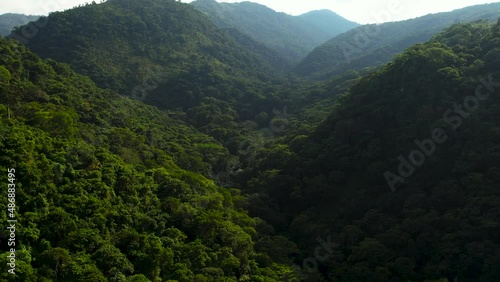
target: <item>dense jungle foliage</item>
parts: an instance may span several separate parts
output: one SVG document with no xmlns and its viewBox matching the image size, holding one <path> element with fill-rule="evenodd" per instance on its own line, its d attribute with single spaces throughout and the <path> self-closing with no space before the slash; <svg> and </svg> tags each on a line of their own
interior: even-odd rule
<svg viewBox="0 0 500 282">
<path fill-rule="evenodd" d="M 244 191 L 251 195 L 250 211 L 271 224 L 285 236 L 298 243 L 300 250 L 308 250 L 295 262 L 300 265 L 314 253 L 319 244 L 315 238 L 331 236 L 329 243 L 334 247 L 324 262 L 319 261 L 318 266 L 327 281 L 443 281 L 458 281 L 498 281 L 500 277 L 500 214 L 497 208 L 500 203 L 500 122 L 498 118 L 500 114 L 500 22 L 494 26 L 487 21 L 453 26 L 426 43 L 409 48 L 392 62 L 362 78 L 339 100 L 332 114 L 309 135 L 290 136 L 281 144 L 262 150 L 254 162 L 254 167 L 240 176 Z M 307 281 L 317 281 L 305 272 L 301 276 Z"/>
<path fill-rule="evenodd" d="M 490 13 L 482 21 L 452 25 L 426 42 L 409 47 L 386 65 L 368 60 L 362 69 L 353 64 L 351 68 L 313 81 L 285 72 L 292 67 L 285 56 L 237 28 L 220 28 L 192 5 L 171 0 L 110 0 L 53 13 L 16 30 L 8 39 L 0 39 L 0 180 L 5 195 L 0 202 L 0 281 L 133 281 L 200 282 L 239 281 L 262 282 L 380 281 L 443 282 L 458 281 L 485 282 L 500 281 L 500 144 L 500 22 L 492 22 Z M 15 275 L 8 273 L 11 250 L 7 190 L 14 185 L 16 196 Z M 461 10 L 461 14 L 485 16 L 480 6 Z M 449 21 L 450 14 L 436 14 L 437 22 Z M 406 22 L 390 23 L 403 32 L 408 26 Z"/>
<path fill-rule="evenodd" d="M 2 93 L 0 111 L 0 171 L 7 172 L 7 168 L 16 168 L 16 201 L 18 205 L 16 281 L 279 281 L 279 276 L 291 267 L 285 265 L 286 256 L 280 262 L 267 259 L 265 243 L 276 239 L 268 231 L 272 228 L 259 219 L 250 217 L 245 210 L 246 201 L 237 190 L 218 187 L 208 176 L 230 158 L 229 153 L 220 143 L 155 108 L 99 88 L 89 79 L 75 73 L 67 66 L 51 60 L 43 61 L 19 43 L 0 39 L 0 89 Z M 6 246 L 2 240 L 2 270 L 7 264 Z M 10 276 L 6 271 L 2 271 L 0 280 L 7 281 Z M 1 201 L 0 206 L 2 211 L 7 211 L 7 201 Z M 3 225 L 8 214 L 1 212 L 0 216 Z M 7 173 L 2 173 L 2 183 L 7 183 Z M 1 235 L 8 236 L 8 230 L 2 227 Z M 294 251 L 294 243 L 289 243 L 290 251 Z"/>
</svg>

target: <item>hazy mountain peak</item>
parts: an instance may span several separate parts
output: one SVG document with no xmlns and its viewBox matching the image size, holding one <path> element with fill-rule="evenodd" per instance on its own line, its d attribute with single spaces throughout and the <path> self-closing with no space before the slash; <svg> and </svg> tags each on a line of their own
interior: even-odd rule
<svg viewBox="0 0 500 282">
<path fill-rule="evenodd" d="M 394 55 L 415 44 L 425 42 L 433 36 L 451 25 L 460 22 L 470 22 L 482 19 L 495 20 L 500 16 L 500 3 L 492 3 L 472 6 L 448 12 L 431 14 L 416 18 L 395 22 L 388 22 L 378 26 L 371 24 L 357 27 L 330 40 L 313 51 L 297 66 L 295 72 L 299 74 L 322 79 L 334 75 L 340 74 L 347 70 L 353 69 L 358 70 L 367 67 L 379 65 L 388 62 Z M 320 17 L 308 15 L 314 20 Z"/>
<path fill-rule="evenodd" d="M 13 13 L 7 13 L 0 15 L 0 35 L 5 36 L 9 35 L 14 28 L 14 27 L 19 26 L 26 24 L 31 21 L 33 21 L 39 18 L 41 16 L 32 15 L 28 15 Z"/>
<path fill-rule="evenodd" d="M 338 14 L 331 10 L 327 9 L 321 9 L 317 10 L 314 10 L 304 13 L 298 16 L 315 15 L 335 15 L 339 16 Z"/>
<path fill-rule="evenodd" d="M 198 0 L 190 3 L 195 7 L 209 16 L 218 27 L 228 28 L 235 28 L 254 38 L 254 39 L 279 52 L 292 62 L 297 62 L 304 57 L 316 47 L 329 39 L 358 25 L 345 19 L 333 12 L 328 10 L 323 10 L 315 11 L 299 16 L 294 16 L 283 13 L 277 12 L 266 6 L 256 3 L 247 1 L 236 3 L 218 3 L 212 0 Z"/>
</svg>

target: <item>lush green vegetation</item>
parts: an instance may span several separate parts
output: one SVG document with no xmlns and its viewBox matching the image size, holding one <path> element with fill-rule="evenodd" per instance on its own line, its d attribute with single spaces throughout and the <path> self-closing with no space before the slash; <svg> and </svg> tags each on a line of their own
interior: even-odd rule
<svg viewBox="0 0 500 282">
<path fill-rule="evenodd" d="M 261 220 L 249 217 L 245 211 L 246 201 L 237 190 L 220 188 L 206 176 L 224 168 L 229 156 L 228 151 L 212 138 L 202 134 L 155 108 L 96 87 L 90 79 L 74 73 L 66 66 L 51 60 L 43 61 L 20 44 L 0 39 L 0 171 L 6 172 L 8 168 L 16 168 L 16 202 L 18 206 L 16 248 L 16 281 L 280 281 L 280 277 L 289 270 L 286 256 L 271 261 L 266 253 L 273 247 L 259 247 L 274 239 L 269 226 Z M 0 281 L 9 281 L 12 276 L 6 272 L 7 256 L 2 245 Z M 2 224 L 6 221 L 7 201 L 0 202 Z M 0 177 L 2 183 L 7 183 L 7 173 L 2 173 Z M 3 227 L 1 233 L 3 239 L 8 231 Z M 294 249 L 292 243 L 288 243 L 291 253 Z"/>
<path fill-rule="evenodd" d="M 433 36 L 453 24 L 460 22 L 471 22 L 482 19 L 496 21 L 500 12 L 500 3 L 487 4 L 469 7 L 446 13 L 439 13 L 399 22 L 390 22 L 379 25 L 366 25 L 355 28 L 332 39 L 314 50 L 299 64 L 295 68 L 294 72 L 300 75 L 318 79 L 324 79 L 334 75 L 338 75 L 349 70 L 360 70 L 364 68 L 382 65 L 390 61 L 394 56 L 414 44 L 427 42 Z M 378 15 L 382 20 L 386 20 L 386 16 Z M 391 16 L 389 11 L 383 11 Z M 377 17 L 371 20 L 379 20 Z"/>
<path fill-rule="evenodd" d="M 36 36 L 24 41 L 21 28 L 11 36 L 21 41 L 0 39 L 0 171 L 0 182 L 8 183 L 7 168 L 15 168 L 17 213 L 16 276 L 8 274 L 6 239 L 10 230 L 0 229 L 0 280 L 33 281 L 250 281 L 255 282 L 296 281 L 374 281 L 448 282 L 453 281 L 500 281 L 499 201 L 500 167 L 500 96 L 500 24 L 489 21 L 496 6 L 483 6 L 462 10 L 463 21 L 484 17 L 483 21 L 454 25 L 424 44 L 415 45 L 378 69 L 381 61 L 350 62 L 354 70 L 329 72 L 328 79 L 312 82 L 283 73 L 289 65 L 281 54 L 235 28 L 220 28 L 192 6 L 171 0 L 110 0 L 100 4 L 92 3 L 40 19 Z M 400 49 L 417 37 L 425 41 L 429 31 L 421 22 L 422 34 L 401 40 L 400 34 L 412 35 L 412 21 L 386 25 L 399 33 L 384 36 L 374 45 L 397 41 Z M 0 201 L 0 221 L 6 225 L 8 201 Z M 452 14 L 438 15 L 426 24 L 447 23 Z M 258 7 L 250 3 L 225 7 Z M 313 12 L 309 16 L 318 18 L 322 12 Z"/>
<path fill-rule="evenodd" d="M 14 29 L 16 27 L 22 26 L 28 23 L 28 22 L 37 20 L 40 16 L 35 16 L 19 14 L 7 13 L 8 14 L 4 14 L 0 15 L 0 35 L 2 36 L 6 36 L 10 34 Z"/>
<path fill-rule="evenodd" d="M 500 123 L 497 117 L 500 113 L 500 65 L 498 44 L 500 40 L 500 22 L 493 27 L 488 21 L 454 26 L 434 38 L 431 42 L 414 46 L 395 58 L 391 63 L 361 79 L 339 101 L 332 114 L 308 136 L 300 135 L 288 137 L 280 144 L 263 149 L 251 168 L 240 175 L 244 191 L 251 194 L 251 212 L 269 222 L 289 238 L 294 240 L 304 252 L 296 261 L 300 266 L 309 257 L 313 257 L 318 244 L 315 238 L 331 236 L 329 243 L 336 247 L 317 265 L 327 281 L 455 281 L 500 281 L 500 242 L 498 237 L 500 217 L 497 207 L 500 203 L 500 152 L 499 141 Z M 413 150 L 421 150 L 424 161 L 418 156 L 410 162 L 419 164 L 402 169 L 405 174 L 404 182 L 396 181 L 393 193 L 385 176 L 388 171 L 398 175 L 399 155 L 408 161 Z M 424 147 L 416 145 L 432 137 L 436 129 L 441 129 L 438 139 L 446 141 Z M 319 281 L 305 270 L 302 275 L 306 281 Z M 326 249 L 319 254 L 324 256 Z"/>
<path fill-rule="evenodd" d="M 276 50 L 290 62 L 297 63 L 316 47 L 339 34 L 358 26 L 356 23 L 349 21 L 330 11 L 315 11 L 298 16 L 293 16 L 283 13 L 279 13 L 265 6 L 255 3 L 250 2 L 232 3 L 219 3 L 214 0 L 198 0 L 190 3 L 195 7 L 206 14 L 221 28 L 235 28 L 247 34 L 256 40 L 263 43 L 272 49 Z"/>
<path fill-rule="evenodd" d="M 52 13 L 47 19 L 41 19 L 45 24 L 44 28 L 39 29 L 37 36 L 26 42 L 29 48 L 44 58 L 48 58 L 67 63 L 80 73 L 91 77 L 100 87 L 112 89 L 131 96 L 133 89 L 144 84 L 146 80 L 156 80 L 156 84 L 182 84 L 182 80 L 198 79 L 211 84 L 202 86 L 207 87 L 217 83 L 218 88 L 224 92 L 234 92 L 238 86 L 253 85 L 255 79 L 268 80 L 273 78 L 272 73 L 277 73 L 282 66 L 278 56 L 269 50 L 262 54 L 258 48 L 254 50 L 240 44 L 229 32 L 221 31 L 204 15 L 187 4 L 183 4 L 170 0 L 147 0 L 143 2 L 128 0 L 110 0 L 101 4 L 90 4 L 63 12 Z M 23 41 L 22 30 L 17 30 L 11 37 Z M 194 85 L 185 91 L 198 91 Z M 176 104 L 172 106 L 186 106 Z"/>
<path fill-rule="evenodd" d="M 129 0 L 110 0 L 101 4 L 90 4 L 71 10 L 53 13 L 46 19 L 39 20 L 46 23 L 43 29 L 39 29 L 37 36 L 27 41 L 27 46 L 43 58 L 49 58 L 70 64 L 71 68 L 90 77 L 99 87 L 111 89 L 123 95 L 144 101 L 165 110 L 181 112 L 183 120 L 199 128 L 203 132 L 215 137 L 233 152 L 237 151 L 240 143 L 242 130 L 241 122 L 254 119 L 261 112 L 271 113 L 274 108 L 282 108 L 276 95 L 279 85 L 288 84 L 287 80 L 278 76 L 288 64 L 275 52 L 236 30 L 219 29 L 203 14 L 187 4 L 164 0 L 146 0 L 141 2 Z M 11 37 L 23 41 L 22 33 L 19 28 Z"/>
</svg>

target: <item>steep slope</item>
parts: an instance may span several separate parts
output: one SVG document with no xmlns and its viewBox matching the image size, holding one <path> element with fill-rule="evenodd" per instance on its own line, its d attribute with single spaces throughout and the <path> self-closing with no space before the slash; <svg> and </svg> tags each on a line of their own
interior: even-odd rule
<svg viewBox="0 0 500 282">
<path fill-rule="evenodd" d="M 455 25 L 428 42 L 410 48 L 387 65 L 363 78 L 340 100 L 333 113 L 309 136 L 297 136 L 289 139 L 287 143 L 263 149 L 254 162 L 254 169 L 242 172 L 240 182 L 245 184 L 244 190 L 252 194 L 252 213 L 266 219 L 299 245 L 304 254 L 295 262 L 301 266 L 305 281 L 320 281 L 310 277 L 308 271 L 317 267 L 328 281 L 498 281 L 500 277 L 500 213 L 497 207 L 500 203 L 500 58 L 500 21 L 495 25 L 485 22 Z"/>
<path fill-rule="evenodd" d="M 123 94 L 129 94 L 145 99 L 150 90 L 161 85 L 181 85 L 183 80 L 191 80 L 182 93 L 174 93 L 178 96 L 188 96 L 189 90 L 199 97 L 215 95 L 204 93 L 209 86 L 216 87 L 223 93 L 237 92 L 234 88 L 261 82 L 260 80 L 275 76 L 281 66 L 274 66 L 269 63 L 277 61 L 275 54 L 258 54 L 253 50 L 242 45 L 225 31 L 218 30 L 201 12 L 197 11 L 190 5 L 168 0 L 147 0 L 140 2 L 129 0 L 110 0 L 102 4 L 92 4 L 62 12 L 52 13 L 48 18 L 46 26 L 39 30 L 37 36 L 26 42 L 29 48 L 42 57 L 68 63 L 78 72 L 89 76 L 101 87 L 113 89 Z M 179 104 L 155 96 L 170 108 L 187 108 L 196 104 L 196 100 L 190 104 Z M 11 37 L 24 42 L 20 32 Z M 165 95 L 178 89 L 161 89 Z"/>
<path fill-rule="evenodd" d="M 19 14 L 8 13 L 0 15 L 0 35 L 5 36 L 9 35 L 14 28 L 17 27 L 27 24 L 28 22 L 37 20 L 40 16 L 27 15 Z"/>
<path fill-rule="evenodd" d="M 220 27 L 228 27 L 235 28 L 249 35 L 256 40 L 265 44 L 269 47 L 280 52 L 289 60 L 294 63 L 298 62 L 316 47 L 337 35 L 359 25 L 349 21 L 330 11 L 316 11 L 299 16 L 298 17 L 276 12 L 268 7 L 255 3 L 250 2 L 230 3 L 219 3 L 214 0 L 198 0 L 190 3 L 195 7 L 206 14 Z"/>
<path fill-rule="evenodd" d="M 243 209 L 245 199 L 239 195 L 239 191 L 220 188 L 205 176 L 221 162 L 227 162 L 228 152 L 214 139 L 200 133 L 155 108 L 96 87 L 91 80 L 52 60 L 43 61 L 18 42 L 0 39 L 0 157 L 1 181 L 9 186 L 9 202 L 5 196 L 0 202 L 2 211 L 0 218 L 4 223 L 15 219 L 15 230 L 3 228 L 0 232 L 0 260 L 3 265 L 0 280 L 5 281 L 246 281 L 282 281 L 281 275 L 290 269 L 285 265 L 287 257 L 272 262 L 265 253 L 256 251 L 260 241 L 272 241 L 265 223 L 255 218 L 250 218 Z"/>
<path fill-rule="evenodd" d="M 294 72 L 300 75 L 321 79 L 344 72 L 351 69 L 358 70 L 367 67 L 377 66 L 389 62 L 394 55 L 415 44 L 428 41 L 432 36 L 455 23 L 462 22 L 470 22 L 482 19 L 496 21 L 500 13 L 500 3 L 473 6 L 445 13 L 432 14 L 419 18 L 398 22 L 385 23 L 380 25 L 365 25 L 351 30 L 334 38 L 313 51 L 295 68 Z"/>
</svg>

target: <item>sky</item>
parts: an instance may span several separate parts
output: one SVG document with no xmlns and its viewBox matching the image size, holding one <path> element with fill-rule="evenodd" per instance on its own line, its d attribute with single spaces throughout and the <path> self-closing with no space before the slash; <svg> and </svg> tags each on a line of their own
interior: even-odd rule
<svg viewBox="0 0 500 282">
<path fill-rule="evenodd" d="M 269 7 L 277 11 L 293 15 L 298 15 L 312 10 L 327 9 L 331 10 L 348 19 L 362 24 L 404 20 L 421 16 L 431 13 L 444 12 L 469 6 L 495 2 L 500 2 L 496 0 L 417 0 L 419 1 L 411 0 L 251 0 L 251 2 L 259 3 Z M 0 6 L 0 14 L 7 13 L 19 13 L 35 15 L 46 15 L 50 12 L 68 9 L 83 4 L 93 2 L 88 0 L 0 0 L 2 2 Z M 218 0 L 218 2 L 243 2 L 235 0 Z M 182 0 L 182 2 L 192 2 L 189 0 Z"/>
</svg>

